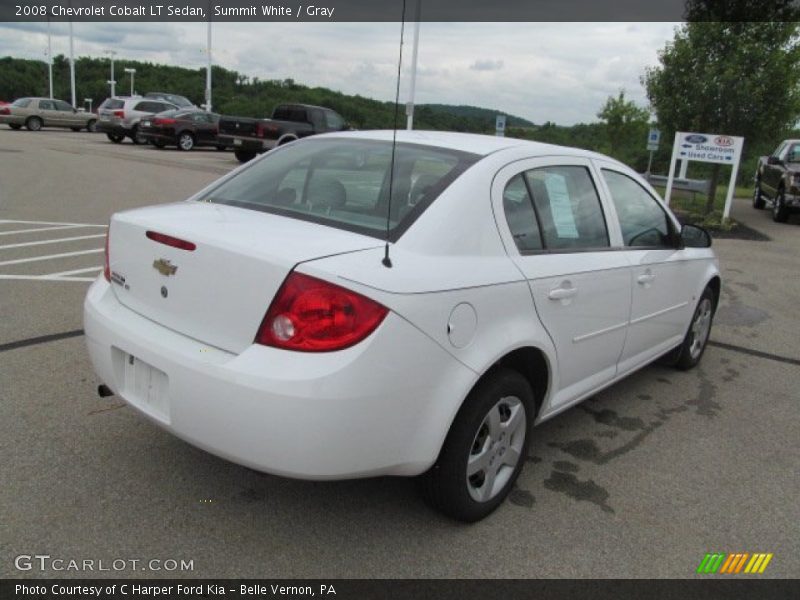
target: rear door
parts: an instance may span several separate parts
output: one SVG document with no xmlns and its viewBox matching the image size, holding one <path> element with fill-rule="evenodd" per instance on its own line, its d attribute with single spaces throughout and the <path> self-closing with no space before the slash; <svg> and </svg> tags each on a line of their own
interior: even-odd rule
<svg viewBox="0 0 800 600">
<path fill-rule="evenodd" d="M 598 161 L 604 189 L 610 199 L 610 208 L 619 224 L 625 250 L 618 253 L 630 262 L 632 273 L 632 305 L 627 337 L 619 366 L 620 372 L 627 371 L 651 360 L 680 343 L 684 336 L 697 299 L 693 297 L 697 281 L 702 278 L 703 261 L 693 260 L 690 252 L 681 248 L 678 226 L 669 215 L 655 194 L 626 169 L 615 163 Z"/>
<path fill-rule="evenodd" d="M 558 381 L 554 383 L 553 406 L 569 403 L 613 378 L 624 345 L 631 300 L 630 268 L 627 259 L 611 242 L 618 239 L 618 230 L 607 224 L 593 166 L 587 158 L 551 157 L 523 161 L 507 167 L 494 179 L 493 192 L 495 212 L 506 223 L 500 229 L 510 256 L 528 280 L 538 315 L 531 313 L 531 319 L 539 319 L 553 340 L 558 357 Z"/>
</svg>

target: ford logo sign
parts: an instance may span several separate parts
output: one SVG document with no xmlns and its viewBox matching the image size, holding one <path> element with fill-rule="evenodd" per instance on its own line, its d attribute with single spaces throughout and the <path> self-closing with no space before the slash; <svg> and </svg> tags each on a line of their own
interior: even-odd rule
<svg viewBox="0 0 800 600">
<path fill-rule="evenodd" d="M 702 144 L 707 142 L 707 138 L 705 136 L 696 134 L 688 135 L 684 138 L 686 142 L 693 144 Z"/>
<path fill-rule="evenodd" d="M 723 147 L 729 147 L 734 145 L 734 141 L 731 137 L 725 136 L 719 136 L 714 139 L 715 145 Z"/>
</svg>

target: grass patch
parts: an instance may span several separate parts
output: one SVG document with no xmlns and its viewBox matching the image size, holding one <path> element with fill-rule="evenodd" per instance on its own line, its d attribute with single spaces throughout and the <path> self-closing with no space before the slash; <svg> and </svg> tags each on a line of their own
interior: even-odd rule
<svg viewBox="0 0 800 600">
<path fill-rule="evenodd" d="M 729 218 L 723 220 L 723 216 L 727 186 L 719 185 L 716 192 L 713 208 L 710 213 L 705 214 L 707 197 L 701 193 L 696 193 L 673 189 L 670 201 L 670 207 L 682 222 L 696 224 L 707 229 L 726 232 L 734 229 L 737 225 L 736 221 Z M 752 193 L 752 188 L 744 186 L 736 186 L 734 192 L 735 199 L 741 197 L 748 198 Z M 663 199 L 665 188 L 662 187 L 655 187 Z"/>
</svg>

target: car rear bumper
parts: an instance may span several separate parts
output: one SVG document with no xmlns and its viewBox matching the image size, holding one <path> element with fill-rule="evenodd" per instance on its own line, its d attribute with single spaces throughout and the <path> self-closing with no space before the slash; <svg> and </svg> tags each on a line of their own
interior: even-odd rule
<svg viewBox="0 0 800 600">
<path fill-rule="evenodd" d="M 131 406 L 177 436 L 220 457 L 263 471 L 296 478 L 325 480 L 380 475 L 415 475 L 425 471 L 434 462 L 455 413 L 477 375 L 405 320 L 390 312 L 377 331 L 363 342 L 344 351 L 302 354 L 253 344 L 238 356 L 206 345 L 138 315 L 120 303 L 110 285 L 101 277 L 89 288 L 84 307 L 86 341 L 93 366 L 100 379 Z"/>
<path fill-rule="evenodd" d="M 263 140 L 240 136 L 236 136 L 220 133 L 218 137 L 220 144 L 225 145 L 234 149 L 247 152 L 262 153 L 274 148 L 276 144 L 276 140 Z"/>
<path fill-rule="evenodd" d="M 25 121 L 25 117 L 14 115 L 0 115 L 0 124 L 8 124 L 23 125 Z"/>
</svg>

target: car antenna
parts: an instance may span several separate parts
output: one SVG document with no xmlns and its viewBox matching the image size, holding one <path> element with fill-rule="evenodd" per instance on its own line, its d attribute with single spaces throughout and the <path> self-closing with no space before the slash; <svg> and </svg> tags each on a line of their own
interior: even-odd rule
<svg viewBox="0 0 800 600">
<path fill-rule="evenodd" d="M 389 255 L 389 242 L 391 223 L 391 211 L 396 149 L 396 141 L 398 125 L 400 84 L 402 60 L 406 6 L 406 0 L 402 1 L 402 11 L 399 54 L 396 87 L 396 94 L 394 112 L 392 145 L 389 181 L 389 195 L 387 211 L 386 226 L 385 252 L 381 263 L 388 268 L 392 268 L 392 262 Z"/>
</svg>

